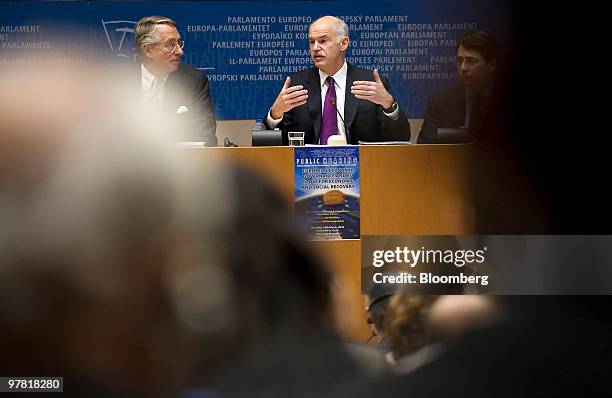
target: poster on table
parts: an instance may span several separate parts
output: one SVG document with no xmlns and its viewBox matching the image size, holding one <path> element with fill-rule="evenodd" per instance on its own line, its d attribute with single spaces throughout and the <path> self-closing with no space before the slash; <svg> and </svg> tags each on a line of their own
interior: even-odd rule
<svg viewBox="0 0 612 398">
<path fill-rule="evenodd" d="M 359 147 L 316 147 L 295 147 L 295 212 L 297 222 L 311 240 L 327 240 L 360 239 L 360 201 L 359 178 Z"/>
</svg>

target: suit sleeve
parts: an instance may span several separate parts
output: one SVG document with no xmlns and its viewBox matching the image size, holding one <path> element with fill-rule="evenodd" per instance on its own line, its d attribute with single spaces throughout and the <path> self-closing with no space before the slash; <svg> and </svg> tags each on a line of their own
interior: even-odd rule
<svg viewBox="0 0 612 398">
<path fill-rule="evenodd" d="M 435 143 L 437 140 L 437 130 L 440 125 L 440 112 L 439 108 L 435 102 L 430 98 L 427 102 L 426 112 L 423 124 L 418 137 L 418 143 L 421 144 Z"/>
<path fill-rule="evenodd" d="M 199 113 L 199 118 L 198 133 L 207 146 L 216 146 L 218 142 L 216 135 L 216 121 L 211 98 L 209 91 L 209 83 L 208 78 L 200 73 L 195 88 L 195 103 Z"/>
<path fill-rule="evenodd" d="M 288 131 L 291 129 L 293 122 L 293 110 L 284 113 L 282 118 L 278 125 L 274 127 L 274 128 L 278 128 L 283 131 Z M 270 111 L 269 109 L 268 112 L 262 119 L 263 124 L 265 125 L 267 129 L 273 129 L 273 128 L 268 122 L 267 118 Z"/>
<path fill-rule="evenodd" d="M 411 137 L 410 125 L 406 117 L 401 108 L 399 110 L 399 116 L 397 120 L 394 120 L 388 117 L 384 114 L 382 106 L 378 106 L 378 119 L 382 126 L 383 136 L 384 134 L 383 140 L 388 140 L 409 141 Z M 389 81 L 385 76 L 381 76 L 382 83 L 389 93 L 391 93 Z"/>
<path fill-rule="evenodd" d="M 279 124 L 275 128 L 281 129 L 282 145 L 288 145 L 288 131 L 292 131 L 293 121 L 293 109 L 283 114 L 283 117 Z M 263 122 L 267 129 L 273 129 L 269 124 L 267 120 L 267 113 L 263 120 Z"/>
</svg>

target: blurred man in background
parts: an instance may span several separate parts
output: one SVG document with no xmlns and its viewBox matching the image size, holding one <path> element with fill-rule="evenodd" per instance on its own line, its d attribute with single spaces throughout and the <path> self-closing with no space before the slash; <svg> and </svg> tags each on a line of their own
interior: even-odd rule
<svg viewBox="0 0 612 398">
<path fill-rule="evenodd" d="M 458 44 L 456 60 L 458 73 L 462 84 L 444 91 L 429 98 L 423 125 L 418 137 L 418 143 L 436 143 L 438 138 L 438 128 L 468 128 L 475 133 L 481 128 L 490 104 L 493 93 L 494 83 L 499 55 L 499 44 L 487 33 L 480 31 L 464 33 Z"/>
</svg>

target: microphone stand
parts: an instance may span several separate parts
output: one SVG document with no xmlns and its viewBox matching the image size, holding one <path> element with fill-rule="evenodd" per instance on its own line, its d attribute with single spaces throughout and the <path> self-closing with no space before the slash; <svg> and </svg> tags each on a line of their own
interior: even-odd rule
<svg viewBox="0 0 612 398">
<path fill-rule="evenodd" d="M 336 105 L 337 104 L 335 96 L 330 98 L 330 103 L 335 107 L 337 114 L 340 118 L 343 124 L 344 128 L 345 138 L 346 136 L 347 145 L 350 144 L 350 136 L 349 131 L 345 122 Z"/>
</svg>

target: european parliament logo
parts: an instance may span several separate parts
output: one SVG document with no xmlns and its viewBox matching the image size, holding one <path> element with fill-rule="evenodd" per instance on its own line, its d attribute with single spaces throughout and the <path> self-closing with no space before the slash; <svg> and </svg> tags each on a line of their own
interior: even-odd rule
<svg viewBox="0 0 612 398">
<path fill-rule="evenodd" d="M 112 54 L 118 57 L 129 59 L 130 61 L 134 60 L 135 54 L 135 47 L 134 43 L 135 33 L 135 26 L 137 22 L 133 21 L 118 20 L 114 21 L 107 21 L 101 20 L 106 37 L 107 43 Z"/>
</svg>

